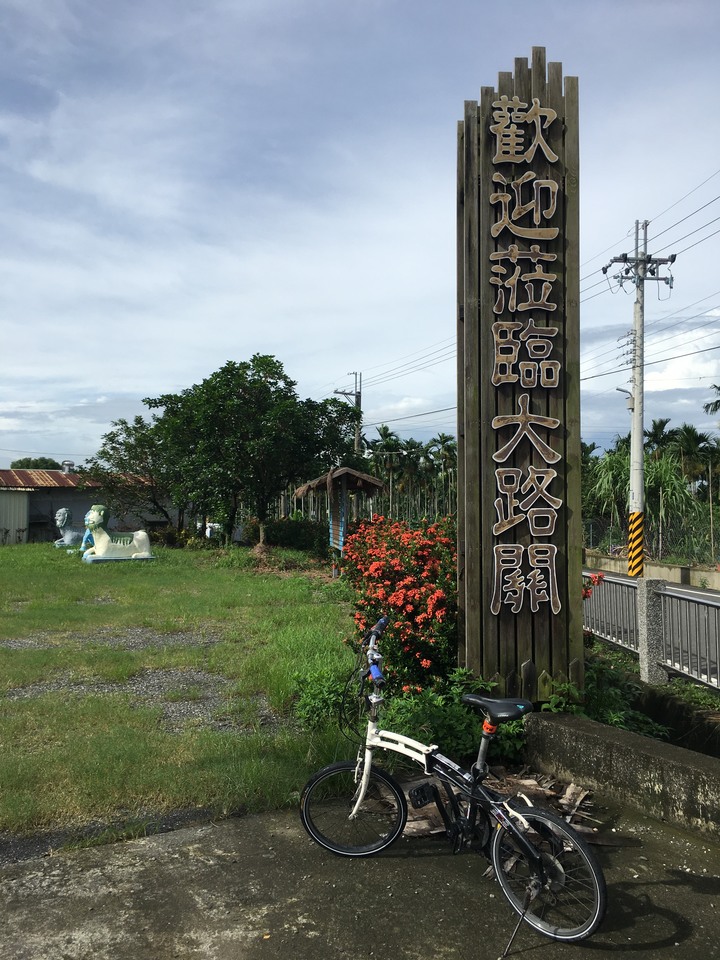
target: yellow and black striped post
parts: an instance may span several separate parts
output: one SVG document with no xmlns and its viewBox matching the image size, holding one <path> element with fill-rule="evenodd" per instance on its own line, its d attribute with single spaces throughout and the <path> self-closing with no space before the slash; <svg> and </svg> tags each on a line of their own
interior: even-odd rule
<svg viewBox="0 0 720 960">
<path fill-rule="evenodd" d="M 627 572 L 630 577 L 643 577 L 644 547 L 644 516 L 643 512 L 635 512 L 630 514 L 629 520 L 628 543 L 628 565 Z"/>
</svg>

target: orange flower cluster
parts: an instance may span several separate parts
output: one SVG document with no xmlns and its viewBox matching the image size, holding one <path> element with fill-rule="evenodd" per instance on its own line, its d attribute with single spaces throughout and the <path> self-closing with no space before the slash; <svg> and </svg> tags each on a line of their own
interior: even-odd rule
<svg viewBox="0 0 720 960">
<path fill-rule="evenodd" d="M 384 671 L 388 677 L 410 688 L 444 676 L 454 663 L 456 655 L 456 560 L 454 531 L 450 520 L 444 520 L 411 529 L 406 523 L 376 516 L 370 521 L 363 521 L 346 540 L 343 555 L 343 575 L 355 589 L 355 622 L 362 633 L 382 615 L 389 616 L 390 622 L 383 639 Z"/>
<path fill-rule="evenodd" d="M 601 584 L 604 579 L 604 574 L 600 571 L 599 573 L 583 575 L 582 598 L 585 599 L 589 598 L 592 594 L 593 588 Z"/>
</svg>

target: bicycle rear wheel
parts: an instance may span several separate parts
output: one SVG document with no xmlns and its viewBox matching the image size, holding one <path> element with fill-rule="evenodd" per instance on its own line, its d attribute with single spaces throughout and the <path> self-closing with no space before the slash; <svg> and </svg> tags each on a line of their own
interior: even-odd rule
<svg viewBox="0 0 720 960">
<path fill-rule="evenodd" d="M 302 792 L 300 813 L 303 826 L 318 844 L 339 855 L 357 857 L 368 856 L 387 848 L 402 834 L 407 820 L 407 804 L 403 791 L 392 777 L 377 767 L 371 767 L 369 781 L 364 799 L 356 815 L 351 818 L 360 786 L 362 766 L 353 761 L 344 761 L 323 768 L 308 781 Z"/>
<path fill-rule="evenodd" d="M 522 820 L 513 816 L 513 824 L 541 856 L 546 876 L 544 885 L 529 902 L 524 918 L 529 925 L 552 939 L 568 942 L 579 941 L 591 935 L 602 921 L 606 907 L 606 885 L 601 869 L 585 841 L 564 821 L 544 809 L 523 807 L 521 811 Z M 503 892 L 517 914 L 523 914 L 535 872 L 511 831 L 501 825 L 494 833 L 491 850 L 493 867 Z"/>
</svg>

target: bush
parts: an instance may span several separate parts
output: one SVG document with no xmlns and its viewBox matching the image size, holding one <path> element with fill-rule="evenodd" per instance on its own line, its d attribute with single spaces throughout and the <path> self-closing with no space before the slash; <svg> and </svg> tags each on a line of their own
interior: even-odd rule
<svg viewBox="0 0 720 960">
<path fill-rule="evenodd" d="M 285 519 L 266 522 L 265 527 L 266 544 L 274 546 L 307 551 L 320 559 L 327 559 L 330 553 L 329 538 L 329 528 L 327 522 L 314 521 L 305 519 Z M 254 518 L 242 523 L 242 538 L 245 543 L 255 546 L 259 541 L 259 522 Z"/>
<path fill-rule="evenodd" d="M 581 714 L 601 723 L 658 739 L 667 739 L 669 728 L 656 722 L 634 707 L 642 688 L 636 675 L 622 665 L 623 656 L 611 651 L 604 652 L 599 648 L 587 652 L 585 666 L 585 687 L 582 692 L 573 684 L 568 682 L 555 684 L 553 694 L 542 709 L 557 712 Z"/>
<path fill-rule="evenodd" d="M 480 742 L 482 723 L 471 710 L 449 694 L 442 694 L 429 689 L 418 692 L 406 693 L 389 701 L 382 724 L 394 731 L 426 743 L 435 743 L 444 754 L 462 762 L 474 757 Z"/>
<path fill-rule="evenodd" d="M 483 718 L 462 702 L 462 695 L 467 692 L 492 694 L 496 683 L 474 678 L 468 670 L 457 669 L 451 672 L 446 682 L 434 690 L 411 690 L 390 701 L 383 725 L 403 734 L 428 743 L 436 743 L 442 752 L 457 761 L 468 766 L 475 761 L 481 740 Z M 489 756 L 491 761 L 518 762 L 522 757 L 524 746 L 524 722 L 520 720 L 501 724 L 491 743 Z"/>
<path fill-rule="evenodd" d="M 355 623 L 362 633 L 383 615 L 390 617 L 383 639 L 384 672 L 395 690 L 432 687 L 443 681 L 456 663 L 457 635 L 456 555 L 454 530 L 450 519 L 434 523 L 423 522 L 418 529 L 410 529 L 406 523 L 375 516 L 371 521 L 364 521 L 346 538 L 341 572 L 355 591 Z"/>
<path fill-rule="evenodd" d="M 316 730 L 329 723 L 338 724 L 347 680 L 345 676 L 328 668 L 322 668 L 313 672 L 294 675 L 294 696 L 293 715 L 307 729 Z"/>
</svg>

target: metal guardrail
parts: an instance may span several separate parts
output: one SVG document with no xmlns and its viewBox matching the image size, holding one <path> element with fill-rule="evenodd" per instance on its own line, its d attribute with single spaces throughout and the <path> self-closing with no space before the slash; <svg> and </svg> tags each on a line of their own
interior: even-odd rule
<svg viewBox="0 0 720 960">
<path fill-rule="evenodd" d="M 703 683 L 718 688 L 720 684 L 720 601 L 712 597 L 693 596 L 667 583 L 661 593 L 663 666 Z M 600 638 L 638 654 L 640 650 L 637 610 L 637 581 L 605 574 L 602 585 L 593 589 L 591 596 L 583 601 L 583 627 Z"/>
<path fill-rule="evenodd" d="M 720 660 L 720 602 L 710 598 L 693 597 L 676 593 L 668 585 L 661 595 L 663 616 L 663 632 L 665 664 L 678 672 L 715 687 L 720 686 L 719 664 Z"/>
<path fill-rule="evenodd" d="M 638 640 L 636 606 L 636 585 L 634 581 L 616 578 L 606 574 L 601 585 L 592 589 L 592 595 L 583 601 L 583 627 L 594 635 L 638 653 Z"/>
</svg>

